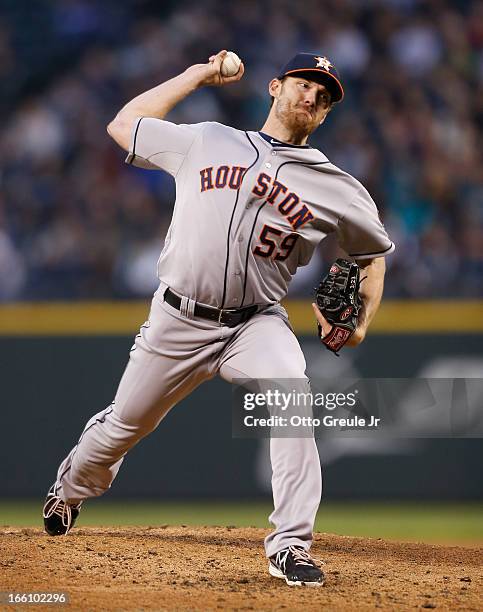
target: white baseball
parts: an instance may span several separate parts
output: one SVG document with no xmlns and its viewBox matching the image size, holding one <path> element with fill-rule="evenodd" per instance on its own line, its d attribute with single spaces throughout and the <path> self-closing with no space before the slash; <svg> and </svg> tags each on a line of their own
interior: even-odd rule
<svg viewBox="0 0 483 612">
<path fill-rule="evenodd" d="M 229 77 L 233 76 L 237 74 L 241 63 L 241 60 L 235 52 L 228 51 L 222 62 L 221 67 L 221 72 L 222 76 Z"/>
</svg>

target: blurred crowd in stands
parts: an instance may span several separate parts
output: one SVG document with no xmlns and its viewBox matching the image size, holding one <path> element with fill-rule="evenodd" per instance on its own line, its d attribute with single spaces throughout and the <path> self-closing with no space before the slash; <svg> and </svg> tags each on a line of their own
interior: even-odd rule
<svg viewBox="0 0 483 612">
<path fill-rule="evenodd" d="M 201 90 L 181 103 L 167 118 L 177 122 L 219 121 L 243 129 L 258 130 L 268 110 L 267 83 L 296 51 L 312 51 L 329 57 L 341 74 L 347 96 L 311 140 L 332 162 L 356 176 L 370 191 L 397 249 L 387 260 L 386 297 L 483 297 L 483 1 L 437 0 L 243 0 L 237 3 L 214 0 L 166 2 L 94 0 L 3 0 L 0 11 L 0 104 L 3 119 L 0 135 L 0 300 L 147 297 L 157 286 L 155 266 L 169 222 L 174 199 L 174 186 L 169 175 L 126 166 L 123 153 L 106 134 L 106 125 L 127 100 L 224 48 L 236 51 L 245 62 L 246 73 L 239 85 Z M 322 270 L 336 254 L 336 243 L 329 240 L 310 265 L 295 276 L 291 294 L 308 296 Z"/>
</svg>

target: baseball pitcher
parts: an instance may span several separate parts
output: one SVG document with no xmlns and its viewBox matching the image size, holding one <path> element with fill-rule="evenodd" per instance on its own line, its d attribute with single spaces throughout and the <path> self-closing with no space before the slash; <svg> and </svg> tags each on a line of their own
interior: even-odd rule
<svg viewBox="0 0 483 612">
<path fill-rule="evenodd" d="M 242 131 L 216 122 L 177 125 L 163 119 L 172 108 L 193 92 L 204 86 L 224 86 L 239 81 L 244 75 L 243 63 L 235 64 L 236 73 L 223 65 L 228 53 L 222 50 L 206 63 L 193 65 L 177 76 L 132 99 L 107 127 L 109 135 L 128 153 L 126 163 L 170 173 L 176 182 L 176 201 L 169 231 L 158 264 L 159 287 L 154 295 L 148 319 L 140 329 L 112 404 L 89 420 L 76 445 L 61 464 L 46 499 L 43 512 L 45 528 L 50 535 L 66 534 L 72 528 L 85 499 L 103 494 L 110 487 L 128 451 L 155 428 L 171 408 L 203 382 L 218 374 L 224 379 L 288 379 L 300 381 L 301 390 L 308 390 L 305 360 L 281 302 L 298 267 L 308 264 L 318 243 L 332 232 L 352 260 L 335 262 L 313 306 L 321 340 L 330 350 L 339 351 L 345 344 L 356 345 L 362 341 L 381 300 L 385 268 L 384 257 L 395 249 L 379 219 L 377 208 L 365 188 L 351 176 L 332 164 L 323 153 L 306 142 L 345 95 L 337 71 L 327 58 L 308 53 L 297 53 L 267 85 L 273 103 L 261 131 Z M 313 536 L 313 526 L 321 495 L 321 468 L 314 436 L 270 439 L 274 510 L 270 517 L 274 529 L 264 542 L 270 574 L 294 585 L 320 586 L 325 578 L 309 551 Z M 359 288 L 359 268 L 365 278 Z"/>
</svg>

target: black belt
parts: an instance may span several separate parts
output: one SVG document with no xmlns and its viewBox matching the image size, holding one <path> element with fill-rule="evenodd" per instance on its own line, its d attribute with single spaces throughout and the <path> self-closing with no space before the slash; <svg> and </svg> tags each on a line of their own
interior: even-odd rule
<svg viewBox="0 0 483 612">
<path fill-rule="evenodd" d="M 256 305 L 238 309 L 220 309 L 201 304 L 196 301 L 194 309 L 194 316 L 210 320 L 229 327 L 234 327 L 241 323 L 245 322 L 258 311 L 259 307 Z M 182 298 L 168 288 L 167 288 L 164 294 L 164 300 L 171 306 L 179 310 L 181 305 Z"/>
</svg>

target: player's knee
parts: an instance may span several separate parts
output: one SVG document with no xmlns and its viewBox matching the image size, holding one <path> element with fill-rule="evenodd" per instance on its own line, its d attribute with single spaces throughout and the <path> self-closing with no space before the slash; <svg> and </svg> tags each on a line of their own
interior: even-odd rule
<svg viewBox="0 0 483 612">
<path fill-rule="evenodd" d="M 141 414 L 134 412 L 127 416 L 125 413 L 121 413 L 115 410 L 109 415 L 111 418 L 111 425 L 115 430 L 117 435 L 123 438 L 130 438 L 139 439 L 154 430 L 160 422 L 160 417 L 159 412 L 155 413 L 151 411 Z"/>
</svg>

